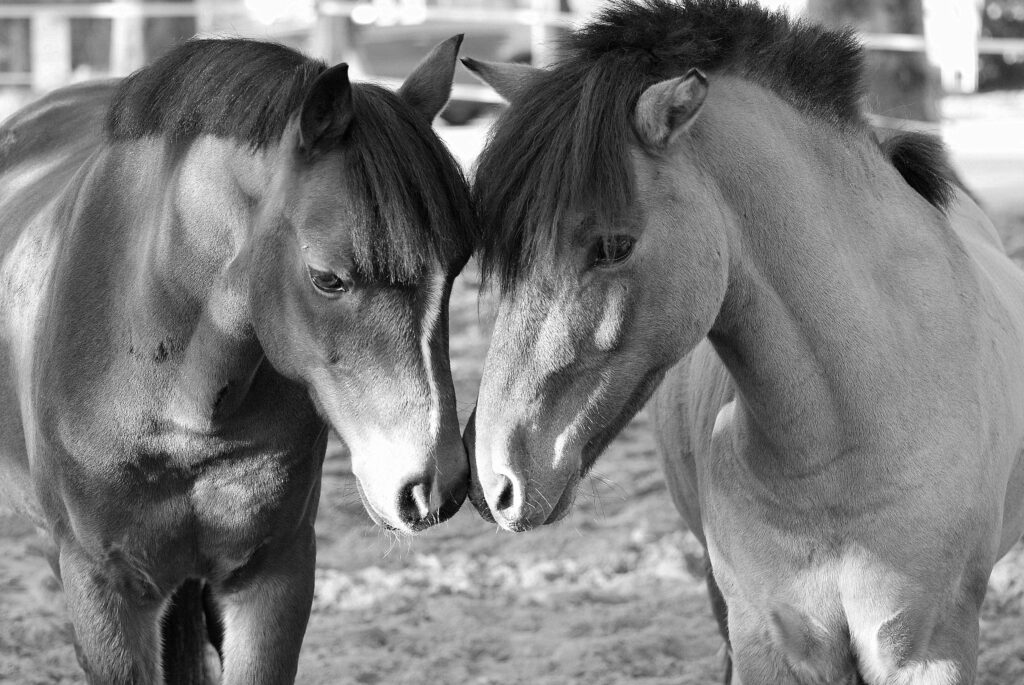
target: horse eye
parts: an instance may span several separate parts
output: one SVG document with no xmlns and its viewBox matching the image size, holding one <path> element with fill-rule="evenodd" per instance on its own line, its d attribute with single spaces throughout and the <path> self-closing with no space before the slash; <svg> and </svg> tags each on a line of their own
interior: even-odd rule
<svg viewBox="0 0 1024 685">
<path fill-rule="evenodd" d="M 591 266 L 600 267 L 608 267 L 624 262 L 631 254 L 636 241 L 634 237 L 626 234 L 615 235 L 599 237 L 592 252 Z"/>
<path fill-rule="evenodd" d="M 336 274 L 332 272 L 315 269 L 307 266 L 310 279 L 313 285 L 322 292 L 330 294 L 343 293 L 348 291 L 348 286 L 344 280 Z"/>
</svg>

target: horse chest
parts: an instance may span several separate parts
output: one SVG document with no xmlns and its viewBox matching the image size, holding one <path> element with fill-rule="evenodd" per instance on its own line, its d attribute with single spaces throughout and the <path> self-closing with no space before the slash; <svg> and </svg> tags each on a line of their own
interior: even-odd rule
<svg viewBox="0 0 1024 685">
<path fill-rule="evenodd" d="M 959 542 L 950 548 L 940 537 L 916 538 L 910 533 L 924 531 L 929 510 L 922 503 L 935 499 L 931 491 L 905 493 L 897 501 L 885 494 L 873 499 L 870 487 L 847 485 L 854 498 L 813 478 L 800 479 L 798 489 L 815 496 L 799 496 L 782 481 L 769 486 L 752 476 L 737 452 L 745 447 L 743 434 L 737 434 L 730 409 L 720 413 L 711 442 L 712 465 L 704 464 L 701 473 L 701 497 L 709 558 L 729 611 L 729 630 L 740 673 L 753 682 L 795 683 L 800 682 L 855 682 L 884 683 L 903 671 L 925 674 L 919 682 L 949 684 L 950 665 L 944 660 L 915 662 L 937 617 L 946 608 L 983 590 L 988 568 L 970 562 L 972 551 Z M 964 512 L 948 521 L 953 540 L 965 540 L 981 523 Z"/>
<path fill-rule="evenodd" d="M 272 438 L 262 434 L 258 424 L 244 426 L 246 436 L 214 437 L 162 432 L 121 443 L 103 460 L 80 460 L 74 469 L 64 469 L 63 505 L 71 533 L 78 543 L 111 566 L 121 568 L 126 574 L 141 573 L 155 586 L 176 585 L 182 574 L 224 577 L 245 564 L 259 548 L 275 537 L 288 536 L 311 517 L 324 445 L 315 427 L 300 424 L 289 429 L 276 425 L 272 417 L 261 417 L 264 430 L 271 429 Z"/>
<path fill-rule="evenodd" d="M 914 580 L 893 572 L 885 563 L 860 549 L 852 549 L 808 565 L 785 569 L 761 559 L 761 565 L 738 569 L 726 563 L 710 538 L 709 551 L 717 580 L 728 603 L 730 638 L 741 674 L 755 682 L 795 683 L 889 683 L 892 676 L 906 669 L 929 676 L 917 682 L 947 685 L 948 665 L 943 662 L 911 664 L 929 630 L 922 618 L 933 600 Z"/>
<path fill-rule="evenodd" d="M 204 562 L 221 572 L 228 572 L 244 564 L 256 549 L 272 537 L 290 534 L 311 513 L 306 510 L 320 468 L 310 452 L 304 463 L 295 463 L 291 457 L 267 454 L 213 468 L 195 481 L 190 489 L 188 497 L 198 533 L 197 545 Z"/>
</svg>

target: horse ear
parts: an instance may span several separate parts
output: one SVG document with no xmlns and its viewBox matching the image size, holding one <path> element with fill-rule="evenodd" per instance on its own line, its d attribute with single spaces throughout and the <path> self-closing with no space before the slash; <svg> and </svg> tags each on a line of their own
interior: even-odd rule
<svg viewBox="0 0 1024 685">
<path fill-rule="evenodd" d="M 677 139 L 678 135 L 689 128 L 695 119 L 705 100 L 708 89 L 707 77 L 698 69 L 691 69 L 686 75 L 654 84 L 642 93 L 637 103 L 635 111 L 635 127 L 644 142 L 650 147 L 656 149 L 664 149 Z"/>
<path fill-rule="evenodd" d="M 410 105 L 424 116 L 431 123 L 435 117 L 443 108 L 450 97 L 455 67 L 455 61 L 463 39 L 463 34 L 459 34 L 440 43 L 421 61 L 399 89 L 398 94 Z"/>
<path fill-rule="evenodd" d="M 494 89 L 502 98 L 511 103 L 520 96 L 530 81 L 544 71 L 526 64 L 516 63 L 501 63 L 481 61 L 463 57 L 462 62 L 475 76 Z"/>
<path fill-rule="evenodd" d="M 326 141 L 340 138 L 347 130 L 352 120 L 353 115 L 351 83 L 348 78 L 348 64 L 342 63 L 328 69 L 317 77 L 305 98 L 300 111 L 299 120 L 299 147 L 308 154 Z"/>
</svg>

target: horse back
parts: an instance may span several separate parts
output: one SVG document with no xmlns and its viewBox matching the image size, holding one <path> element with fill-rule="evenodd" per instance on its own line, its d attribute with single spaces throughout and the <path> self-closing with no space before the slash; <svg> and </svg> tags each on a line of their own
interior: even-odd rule
<svg viewBox="0 0 1024 685">
<path fill-rule="evenodd" d="M 69 87 L 50 94 L 9 117 L 0 127 L 0 500 L 39 522 L 40 513 L 30 498 L 28 433 L 23 427 L 32 414 L 29 401 L 34 342 L 45 307 L 54 264 L 63 233 L 58 217 L 74 192 L 74 180 L 85 163 L 103 142 L 103 120 L 116 83 L 111 80 Z"/>
<path fill-rule="evenodd" d="M 24 165 L 38 164 L 42 159 L 55 155 L 67 160 L 91 152 L 102 139 L 104 122 L 109 104 L 117 84 L 116 79 L 79 84 L 54 91 L 18 111 L 0 124 L 0 178 L 24 169 Z M 63 171 L 75 171 L 66 167 Z"/>
</svg>

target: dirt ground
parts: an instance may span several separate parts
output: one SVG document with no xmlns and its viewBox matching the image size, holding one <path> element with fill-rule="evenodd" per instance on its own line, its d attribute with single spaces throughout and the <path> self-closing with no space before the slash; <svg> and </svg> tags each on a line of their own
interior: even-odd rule
<svg viewBox="0 0 1024 685">
<path fill-rule="evenodd" d="M 297 680 L 301 683 L 409 684 L 426 682 L 477 685 L 637 683 L 691 685 L 721 682 L 721 643 L 704 594 L 699 544 L 684 529 L 668 498 L 649 434 L 646 414 L 641 413 L 600 459 L 595 475 L 585 482 L 574 513 L 562 524 L 521 535 L 506 534 L 483 522 L 468 503 L 450 522 L 413 539 L 396 539 L 373 527 L 362 509 L 343 447 L 333 444 L 327 458 L 318 527 L 319 550 L 316 595 Z M 40 552 L 33 529 L 0 509 L 0 683 L 81 683 L 61 595 Z M 996 568 L 983 609 L 979 685 L 1024 685 L 1024 548 L 1019 546 Z M 1024 181 L 1017 185 L 1023 156 L 1006 162 L 1005 145 L 989 152 L 965 142 L 956 152 L 958 164 L 989 208 L 1011 247 L 1024 247 Z M 463 420 L 471 407 L 486 346 L 488 302 L 477 302 L 477 286 L 472 269 L 458 283 L 452 302 L 452 364 Z M 445 132 L 460 157 L 468 163 L 481 140 L 480 129 L 451 129 Z"/>
</svg>

